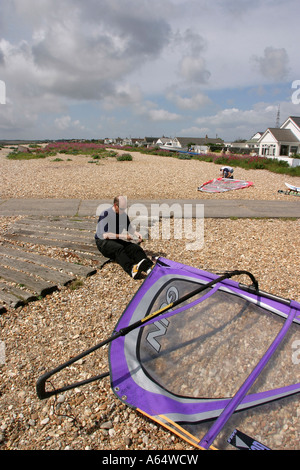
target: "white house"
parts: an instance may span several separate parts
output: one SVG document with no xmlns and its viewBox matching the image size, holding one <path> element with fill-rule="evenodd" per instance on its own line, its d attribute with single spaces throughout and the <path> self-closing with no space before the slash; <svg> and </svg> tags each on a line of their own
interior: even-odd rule
<svg viewBox="0 0 300 470">
<path fill-rule="evenodd" d="M 289 129 L 293 132 L 300 142 L 300 117 L 290 117 L 281 125 L 281 129 Z"/>
<path fill-rule="evenodd" d="M 245 147 L 248 148 L 252 149 L 254 152 L 258 147 L 258 142 L 261 137 L 262 137 L 263 133 L 264 132 L 256 132 L 250 139 L 246 141 L 246 143 Z"/>
<path fill-rule="evenodd" d="M 280 128 L 268 128 L 258 140 L 259 151 L 259 155 L 262 156 L 277 158 L 281 160 L 285 160 L 289 162 L 290 166 L 296 166 L 300 165 L 300 159 L 293 158 L 293 155 L 300 154 L 300 117 L 295 117 L 291 116 L 284 122 Z"/>
</svg>

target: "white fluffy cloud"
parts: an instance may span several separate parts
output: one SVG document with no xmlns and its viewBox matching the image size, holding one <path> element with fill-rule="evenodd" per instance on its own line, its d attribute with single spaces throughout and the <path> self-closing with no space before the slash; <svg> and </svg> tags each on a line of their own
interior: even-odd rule
<svg viewBox="0 0 300 470">
<path fill-rule="evenodd" d="M 226 108 L 221 110 L 215 114 L 196 119 L 196 126 L 189 129 L 185 129 L 185 133 L 193 132 L 193 135 L 198 135 L 205 132 L 212 136 L 217 134 L 226 140 L 226 135 L 235 136 L 235 139 L 242 138 L 250 138 L 257 132 L 263 132 L 269 127 L 275 127 L 278 109 L 278 105 L 272 105 L 262 102 L 258 102 L 250 109 L 243 110 L 238 108 Z M 290 102 L 282 104 L 281 108 L 281 113 L 284 120 L 289 116 L 293 114 L 294 108 L 293 103 Z"/>
<path fill-rule="evenodd" d="M 75 130 L 84 130 L 84 126 L 82 126 L 79 120 L 72 121 L 72 120 L 71 116 L 67 115 L 65 115 L 55 119 L 55 126 L 60 130 L 74 129 Z"/>
<path fill-rule="evenodd" d="M 172 121 L 177 120 L 181 117 L 178 114 L 169 112 L 169 111 L 162 109 L 151 109 L 153 110 L 149 110 L 148 113 L 147 113 L 151 120 L 156 121 Z"/>
<path fill-rule="evenodd" d="M 203 93 L 194 93 L 196 94 L 191 93 L 189 96 L 185 95 L 181 95 L 176 92 L 172 91 L 167 93 L 167 97 L 171 102 L 175 103 L 178 108 L 182 110 L 198 110 L 202 108 L 211 104 L 211 100 L 208 96 Z"/>
</svg>

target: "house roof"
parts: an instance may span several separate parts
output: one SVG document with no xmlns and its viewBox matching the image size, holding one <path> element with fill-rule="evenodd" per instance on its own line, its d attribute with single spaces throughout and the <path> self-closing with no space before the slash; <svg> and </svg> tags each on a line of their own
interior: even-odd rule
<svg viewBox="0 0 300 470">
<path fill-rule="evenodd" d="M 299 140 L 295 135 L 290 129 L 270 128 L 266 131 L 265 135 L 268 131 L 274 136 L 277 141 L 284 142 L 291 142 L 289 143 L 295 142 L 299 143 Z"/>
<path fill-rule="evenodd" d="M 291 119 L 299 128 L 300 130 L 300 117 L 294 116 L 290 116 L 289 119 Z"/>
<path fill-rule="evenodd" d="M 247 140 L 258 140 L 259 137 L 255 138 L 257 137 L 254 137 L 258 135 L 261 136 L 265 133 L 262 131 L 258 131 L 254 134 L 253 134 L 251 138 Z"/>
<path fill-rule="evenodd" d="M 224 142 L 222 139 L 218 138 L 212 138 L 206 137 L 202 138 L 188 137 L 177 137 L 177 139 L 180 143 L 181 145 L 186 146 L 191 143 L 195 144 L 196 145 L 206 145 L 210 143 L 213 144 L 223 144 Z"/>
<path fill-rule="evenodd" d="M 159 138 L 157 137 L 144 137 L 143 141 L 150 142 L 148 143 L 153 143 L 157 141 Z"/>
</svg>

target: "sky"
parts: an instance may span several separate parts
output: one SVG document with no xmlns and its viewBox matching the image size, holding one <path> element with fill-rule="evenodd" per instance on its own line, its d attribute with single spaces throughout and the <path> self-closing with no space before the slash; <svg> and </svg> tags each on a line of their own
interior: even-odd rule
<svg viewBox="0 0 300 470">
<path fill-rule="evenodd" d="M 226 141 L 251 138 L 255 133 L 276 126 L 278 110 L 281 124 L 290 116 L 300 116 L 300 99 L 293 99 L 300 86 L 299 34 L 300 1 L 293 0 L 130 0 L 0 0 L 0 140 L 22 139 L 33 140 L 85 139 L 165 137 L 219 137 Z"/>
</svg>

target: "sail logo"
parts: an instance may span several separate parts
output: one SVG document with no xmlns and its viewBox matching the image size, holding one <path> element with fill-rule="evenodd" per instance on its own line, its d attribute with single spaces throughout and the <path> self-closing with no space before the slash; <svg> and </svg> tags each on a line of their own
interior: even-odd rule
<svg viewBox="0 0 300 470">
<path fill-rule="evenodd" d="M 270 450 L 270 448 L 261 443 L 257 441 L 251 437 L 243 433 L 237 429 L 236 428 L 226 442 L 228 442 L 235 447 L 241 450 Z"/>
<path fill-rule="evenodd" d="M 6 86 L 4 81 L 0 80 L 0 104 L 6 104 Z"/>
<path fill-rule="evenodd" d="M 154 322 L 155 330 L 149 332 L 146 339 L 147 341 L 158 354 L 161 348 L 161 345 L 157 339 L 163 337 L 166 333 L 169 325 L 169 321 L 165 318 Z M 179 291 L 175 286 L 171 286 L 167 291 L 166 296 L 166 302 L 161 303 L 160 309 L 167 307 L 171 303 L 175 301 L 179 298 Z"/>
<path fill-rule="evenodd" d="M 157 353 L 159 353 L 161 348 L 161 345 L 157 339 L 165 335 L 166 334 L 169 323 L 167 319 L 161 319 L 163 320 L 155 321 L 154 325 L 156 329 L 148 334 L 146 339 L 147 341 Z"/>
</svg>

